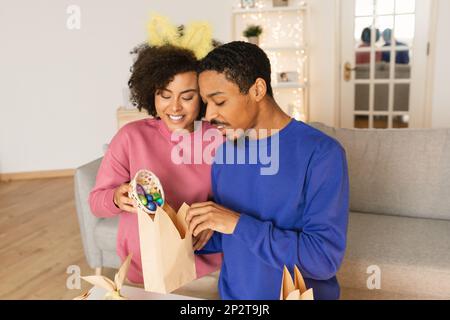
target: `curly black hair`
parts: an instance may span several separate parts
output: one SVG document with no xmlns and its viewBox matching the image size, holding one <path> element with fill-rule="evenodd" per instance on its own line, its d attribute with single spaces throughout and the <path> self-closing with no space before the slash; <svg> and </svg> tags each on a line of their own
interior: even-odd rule
<svg viewBox="0 0 450 320">
<path fill-rule="evenodd" d="M 217 47 L 213 50 L 204 58 L 200 62 L 198 70 L 199 73 L 210 70 L 215 71 L 220 73 L 224 73 L 227 79 L 236 84 L 239 88 L 241 93 L 247 94 L 250 88 L 255 82 L 257 78 L 261 78 L 265 80 L 267 88 L 267 94 L 273 98 L 273 91 L 271 85 L 271 67 L 269 59 L 264 51 L 256 45 L 241 41 L 234 41 Z"/>
<path fill-rule="evenodd" d="M 130 100 L 139 110 L 146 109 L 149 115 L 156 117 L 157 115 L 155 104 L 155 97 L 156 91 L 164 89 L 174 78 L 178 74 L 192 71 L 196 72 L 198 67 L 199 62 L 192 51 L 182 48 L 170 45 L 157 46 L 141 45 L 132 50 L 131 54 L 137 54 L 137 57 L 131 69 L 132 74 L 128 82 L 130 90 Z M 199 120 L 205 115 L 206 107 L 200 98 L 200 111 L 197 120 Z"/>
</svg>

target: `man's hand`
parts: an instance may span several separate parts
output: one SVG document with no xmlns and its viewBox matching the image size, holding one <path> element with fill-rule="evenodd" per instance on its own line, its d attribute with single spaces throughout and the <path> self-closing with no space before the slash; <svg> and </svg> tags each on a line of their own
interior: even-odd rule
<svg viewBox="0 0 450 320">
<path fill-rule="evenodd" d="M 196 250 L 200 250 L 204 247 L 211 237 L 213 235 L 214 231 L 210 229 L 206 229 L 198 234 L 199 235 L 195 237 L 194 235 L 193 240 L 193 249 Z"/>
<path fill-rule="evenodd" d="M 203 231 L 209 229 L 226 234 L 232 234 L 239 220 L 240 214 L 228 209 L 213 202 L 209 201 L 209 202 L 198 203 L 192 204 L 186 216 L 186 220 L 190 231 L 195 238 Z"/>
</svg>

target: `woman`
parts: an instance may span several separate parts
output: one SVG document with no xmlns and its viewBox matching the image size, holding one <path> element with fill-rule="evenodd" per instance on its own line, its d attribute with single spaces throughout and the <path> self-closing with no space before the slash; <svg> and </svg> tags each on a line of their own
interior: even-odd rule
<svg viewBox="0 0 450 320">
<path fill-rule="evenodd" d="M 181 129 L 187 130 L 193 141 L 197 139 L 203 141 L 201 134 L 212 127 L 206 122 L 201 122 L 203 128 L 194 130 L 194 121 L 202 118 L 205 112 L 205 107 L 200 97 L 196 70 L 198 61 L 190 50 L 168 45 L 162 46 L 146 46 L 138 50 L 138 56 L 133 66 L 129 84 L 132 99 L 139 109 L 144 109 L 155 118 L 141 120 L 125 125 L 113 138 L 103 159 L 97 175 L 96 184 L 89 197 L 90 210 L 98 217 L 111 217 L 120 216 L 117 244 L 117 253 L 123 261 L 131 252 L 133 256 L 127 278 L 131 283 L 142 284 L 143 280 L 136 209 L 128 196 L 129 182 L 139 169 L 149 169 L 158 176 L 164 189 L 166 200 L 176 211 L 184 202 L 190 203 L 206 201 L 212 197 L 210 172 L 211 168 L 209 164 L 177 164 L 171 159 L 172 149 L 178 144 L 170 138 L 172 133 Z M 221 262 L 221 254 L 196 256 L 197 278 L 219 269 Z M 193 240 L 195 249 L 207 240 L 209 236 L 207 232 Z"/>
<path fill-rule="evenodd" d="M 367 27 L 365 28 L 364 28 L 361 34 L 361 44 L 357 47 L 360 48 L 364 48 L 371 47 L 371 40 L 372 32 L 371 28 Z M 370 57 L 371 53 L 368 51 L 364 51 L 360 52 L 356 52 L 356 64 L 369 64 L 370 62 Z M 382 52 L 380 51 L 376 51 L 375 54 L 375 62 L 380 62 L 382 58 Z M 375 39 L 376 37 L 375 43 L 379 42 L 380 37 L 380 33 L 379 29 L 375 29 Z"/>
</svg>

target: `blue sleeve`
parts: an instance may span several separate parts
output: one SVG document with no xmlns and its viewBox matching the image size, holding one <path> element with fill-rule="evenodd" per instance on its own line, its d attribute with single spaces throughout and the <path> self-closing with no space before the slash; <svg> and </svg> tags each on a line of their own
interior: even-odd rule
<svg viewBox="0 0 450 320">
<path fill-rule="evenodd" d="M 304 277 L 319 280 L 326 280 L 335 276 L 342 262 L 345 253 L 348 218 L 349 194 L 349 187 L 347 163 L 344 150 L 338 143 L 334 143 L 322 153 L 313 155 L 306 176 L 305 206 L 302 217 L 304 225 L 302 230 L 285 230 L 275 227 L 271 221 L 262 221 L 244 213 L 241 215 L 233 235 L 247 245 L 249 249 L 267 263 L 275 268 L 280 269 L 285 265 L 292 269 L 295 264 L 299 267 Z"/>
<path fill-rule="evenodd" d="M 208 254 L 222 252 L 222 234 L 218 232 L 214 232 L 213 235 L 203 248 L 200 250 L 195 251 L 195 254 Z"/>
<path fill-rule="evenodd" d="M 401 64 L 409 64 L 409 52 L 407 51 L 399 51 L 397 54 L 397 59 L 396 63 Z"/>
</svg>

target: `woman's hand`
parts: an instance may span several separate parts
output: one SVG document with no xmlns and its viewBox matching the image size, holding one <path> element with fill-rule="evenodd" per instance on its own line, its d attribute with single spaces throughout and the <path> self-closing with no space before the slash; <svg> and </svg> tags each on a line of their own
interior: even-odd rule
<svg viewBox="0 0 450 320">
<path fill-rule="evenodd" d="M 228 209 L 213 202 L 207 202 L 192 204 L 186 216 L 186 220 L 188 225 L 189 230 L 195 238 L 202 232 L 209 229 L 226 234 L 232 234 L 239 220 L 240 214 Z"/>
<path fill-rule="evenodd" d="M 214 232 L 213 230 L 209 229 L 205 230 L 204 230 L 197 235 L 199 236 L 193 236 L 193 249 L 196 250 L 201 250 L 206 244 L 212 236 Z"/>
<path fill-rule="evenodd" d="M 132 192 L 132 189 L 129 183 L 124 183 L 115 189 L 114 196 L 113 200 L 115 205 L 122 210 L 131 213 L 137 213 L 137 209 L 134 205 L 134 200 L 128 197 L 128 192 Z"/>
</svg>

